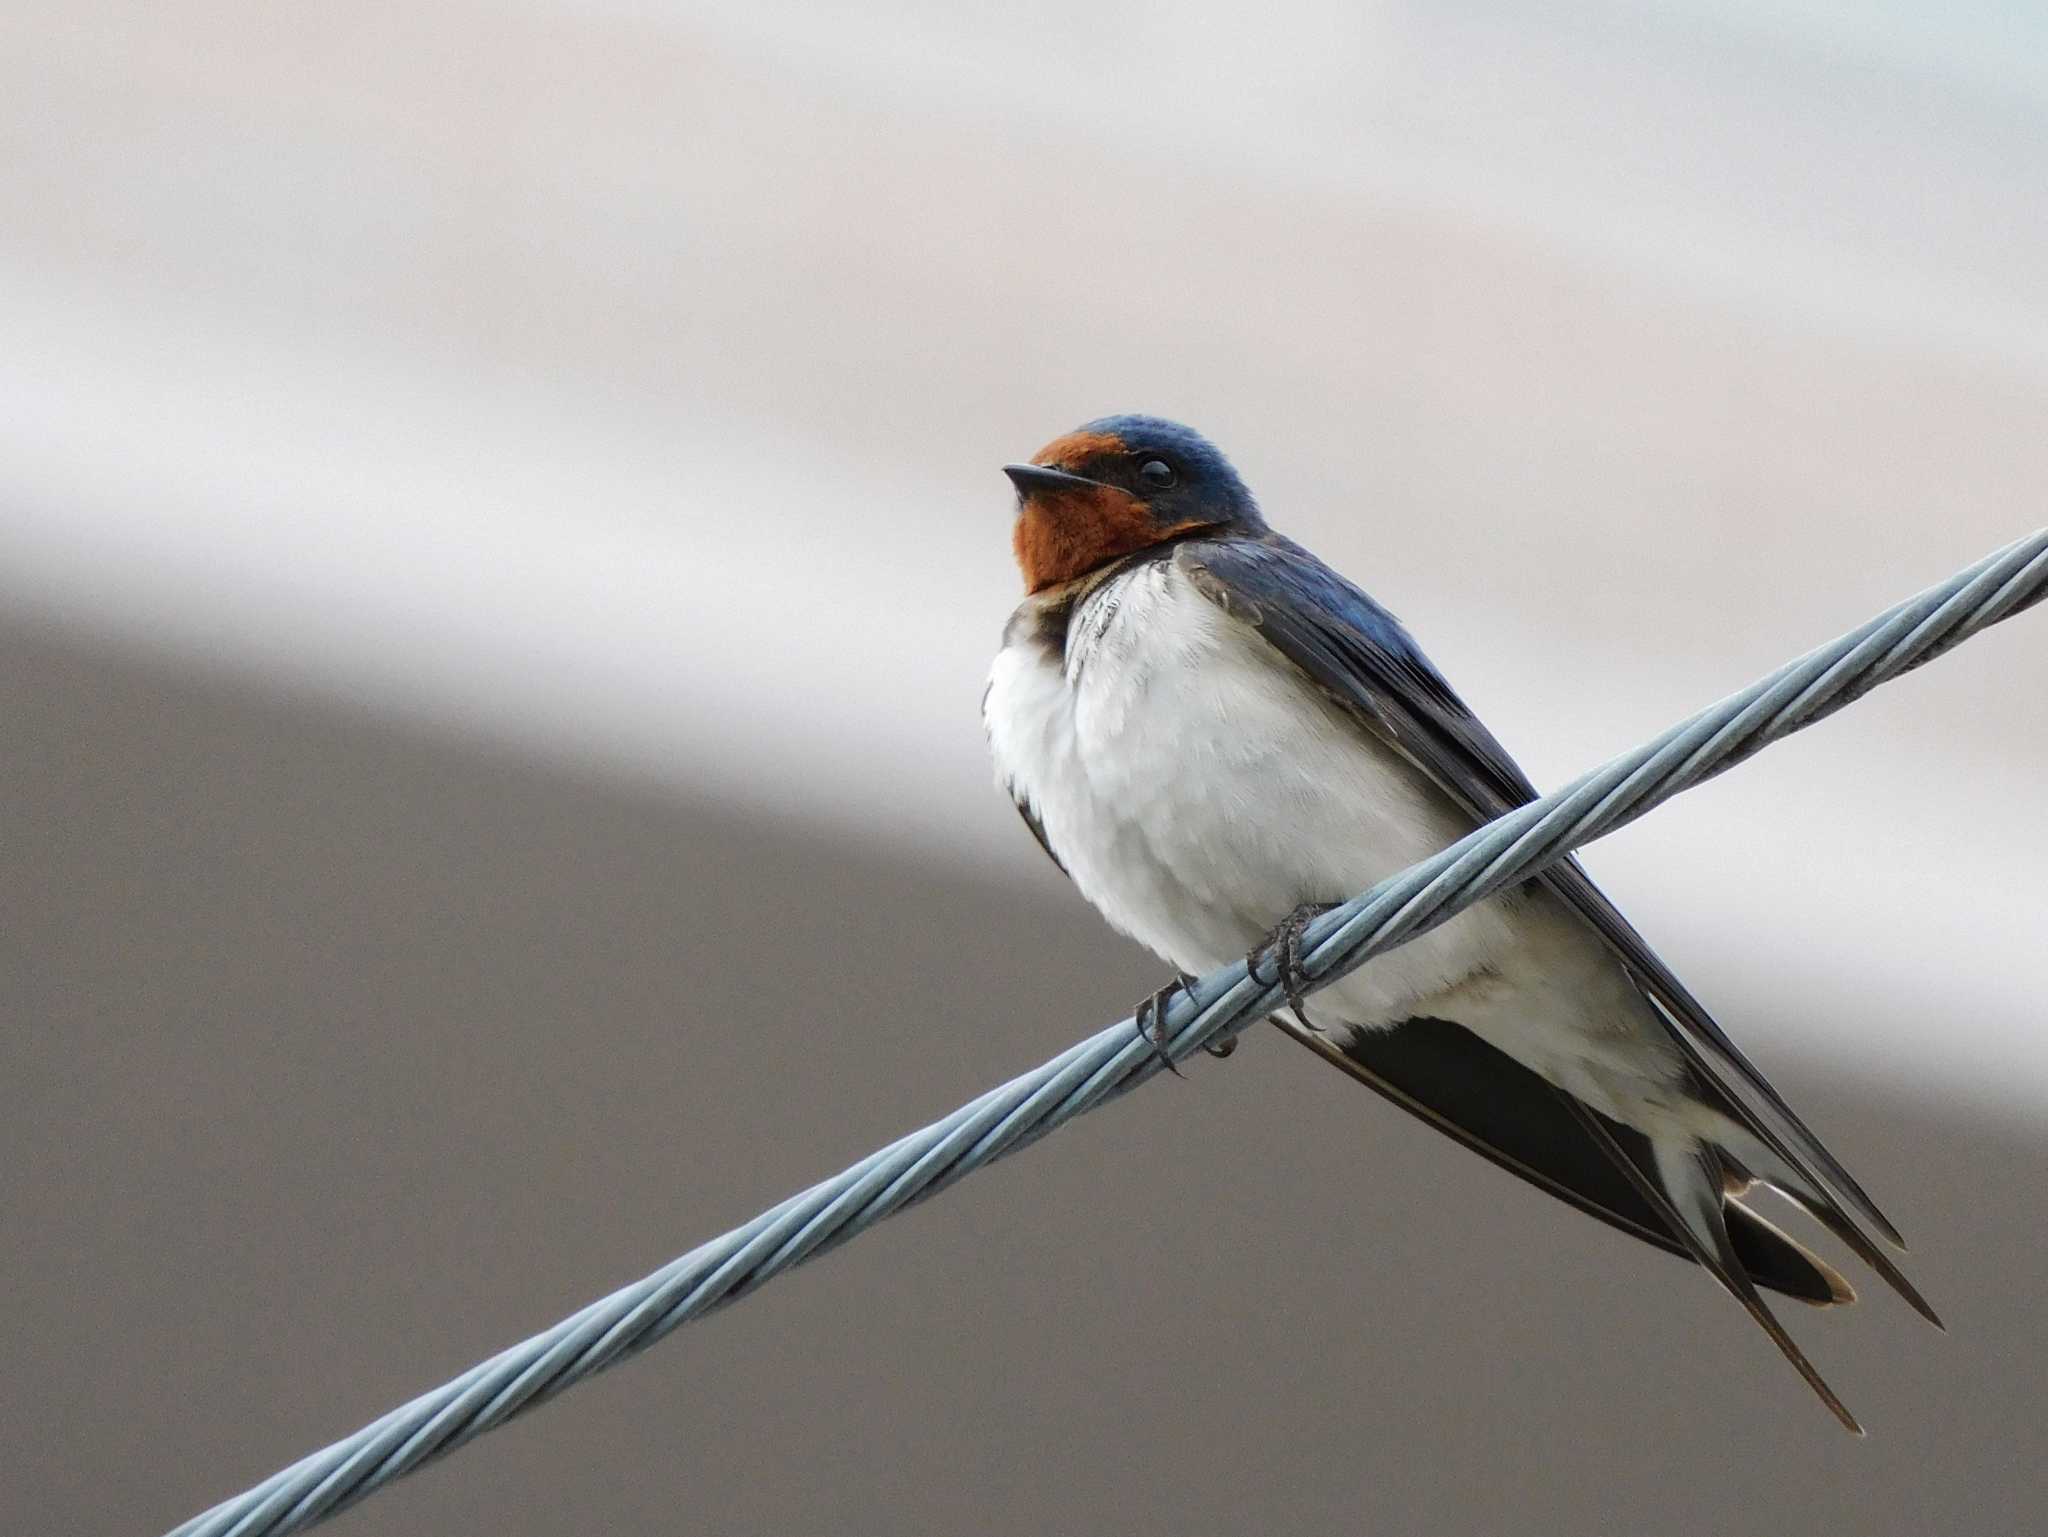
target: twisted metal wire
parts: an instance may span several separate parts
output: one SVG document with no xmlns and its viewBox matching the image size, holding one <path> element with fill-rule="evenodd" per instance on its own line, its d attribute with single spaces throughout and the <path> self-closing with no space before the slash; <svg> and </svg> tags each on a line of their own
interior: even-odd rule
<svg viewBox="0 0 2048 1537">
<path fill-rule="evenodd" d="M 1283 1004 L 1280 988 L 1253 979 L 1242 961 L 1199 979 L 1162 1010 L 1163 1049 L 1141 1039 L 1130 1017 L 670 1263 L 178 1527 L 169 1537 L 277 1537 L 303 1530 L 775 1277 L 1148 1080 L 1206 1045 L 1233 1037 Z M 1301 963 L 1311 991 L 1624 824 L 2048 595 L 2048 528 L 1987 558 L 1549 795 L 1512 812 L 1314 921 L 1304 934 Z"/>
</svg>

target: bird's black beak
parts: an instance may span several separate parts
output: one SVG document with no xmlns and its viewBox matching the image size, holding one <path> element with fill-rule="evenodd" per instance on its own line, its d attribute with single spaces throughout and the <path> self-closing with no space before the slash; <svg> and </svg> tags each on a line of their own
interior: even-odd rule
<svg viewBox="0 0 2048 1537">
<path fill-rule="evenodd" d="M 1062 470 L 1030 464 L 1011 464 L 1003 467 L 1003 473 L 1009 477 L 1022 496 L 1028 496 L 1034 491 L 1071 491 L 1099 489 L 1100 483 Z"/>
</svg>

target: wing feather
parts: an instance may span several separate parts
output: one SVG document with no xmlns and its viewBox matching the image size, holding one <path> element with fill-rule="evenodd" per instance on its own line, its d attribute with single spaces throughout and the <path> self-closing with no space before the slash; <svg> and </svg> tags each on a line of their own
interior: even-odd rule
<svg viewBox="0 0 2048 1537">
<path fill-rule="evenodd" d="M 1499 1167 L 1587 1214 L 1672 1255 L 1696 1261 L 1695 1250 L 1674 1237 L 1661 1211 L 1653 1206 L 1566 1102 L 1534 1073 L 1456 1023 L 1426 1018 L 1408 1020 L 1390 1029 L 1357 1032 L 1348 1040 L 1304 1028 L 1282 1015 L 1273 1022 L 1299 1043 L 1396 1105 Z M 1854 1301 L 1854 1291 L 1831 1267 L 1740 1204 L 1728 1201 L 1724 1214 L 1738 1267 L 1753 1282 L 1821 1306 Z M 1652 1153 L 1642 1134 L 1602 1118 L 1607 1137 L 1647 1163 Z"/>
<path fill-rule="evenodd" d="M 1366 730 L 1398 750 L 1479 821 L 1490 820 L 1535 798 L 1537 791 L 1506 751 L 1457 696 L 1392 615 L 1309 553 L 1278 534 L 1247 539 L 1190 542 L 1177 547 L 1173 558 L 1199 591 L 1263 637 L 1341 705 Z M 1812 1187 L 1796 1193 L 1818 1205 L 1824 1221 L 1855 1227 L 1842 1206 L 1851 1206 L 1895 1244 L 1898 1230 L 1597 887 L 1575 858 L 1558 862 L 1537 878 L 1581 914 L 1619 958 L 1656 1010 L 1709 1096 Z"/>
</svg>

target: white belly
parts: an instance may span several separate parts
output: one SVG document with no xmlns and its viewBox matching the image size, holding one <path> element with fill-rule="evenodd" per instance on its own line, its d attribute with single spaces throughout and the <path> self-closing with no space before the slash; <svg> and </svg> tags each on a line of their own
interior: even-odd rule
<svg viewBox="0 0 2048 1537">
<path fill-rule="evenodd" d="M 1192 589 L 1170 561 L 1149 561 L 1117 576 L 1083 600 L 1068 626 L 1065 653 L 1038 636 L 1033 599 L 1021 609 L 993 666 L 984 712 L 1000 782 L 1031 809 L 1079 889 L 1113 925 L 1185 972 L 1200 973 L 1241 958 L 1299 903 L 1342 901 L 1469 833 L 1474 821 L 1412 766 L 1369 736 L 1261 638 Z M 1649 1005 L 1594 931 L 1555 896 L 1523 890 L 1486 901 L 1351 973 L 1310 1000 L 1314 1023 L 1375 1030 L 1423 1015 L 1458 1022 L 1552 1082 L 1648 1133 L 1704 1116 L 1726 1131 L 1720 1115 L 1683 1102 L 1680 1059 Z"/>
<path fill-rule="evenodd" d="M 1469 832 L 1472 821 L 1402 760 L 1371 741 L 1268 645 L 1191 588 L 1170 561 L 1149 561 L 1113 579 L 1084 600 L 1071 621 L 1064 660 L 1020 622 L 994 664 L 985 711 L 999 779 L 1033 810 L 1082 893 L 1117 927 L 1184 971 L 1200 972 L 1241 957 L 1299 903 L 1342 901 Z M 1323 1011 L 1356 1025 L 1386 1024 L 1414 1015 L 1417 1003 L 1486 972 L 1514 945 L 1509 913 L 1499 900 L 1482 905 L 1376 961 L 1324 993 Z"/>
</svg>

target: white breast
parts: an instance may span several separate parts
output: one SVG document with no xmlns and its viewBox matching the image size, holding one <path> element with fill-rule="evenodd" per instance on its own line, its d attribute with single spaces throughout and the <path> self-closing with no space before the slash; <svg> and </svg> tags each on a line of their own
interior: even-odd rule
<svg viewBox="0 0 2048 1537">
<path fill-rule="evenodd" d="M 1471 821 L 1403 760 L 1371 739 L 1254 632 L 1222 613 L 1168 559 L 1141 562 L 1090 593 L 1073 612 L 1063 649 L 1040 621 L 1051 605 L 1034 598 L 1020 608 L 993 667 L 984 709 L 999 780 L 1034 814 L 1082 893 L 1117 927 L 1184 971 L 1200 972 L 1241 957 L 1298 903 L 1341 901 L 1470 831 Z M 1488 971 L 1512 939 L 1499 901 L 1484 904 L 1355 973 L 1324 995 L 1335 1017 L 1363 1026 L 1412 1016 L 1415 1003 Z"/>
</svg>

